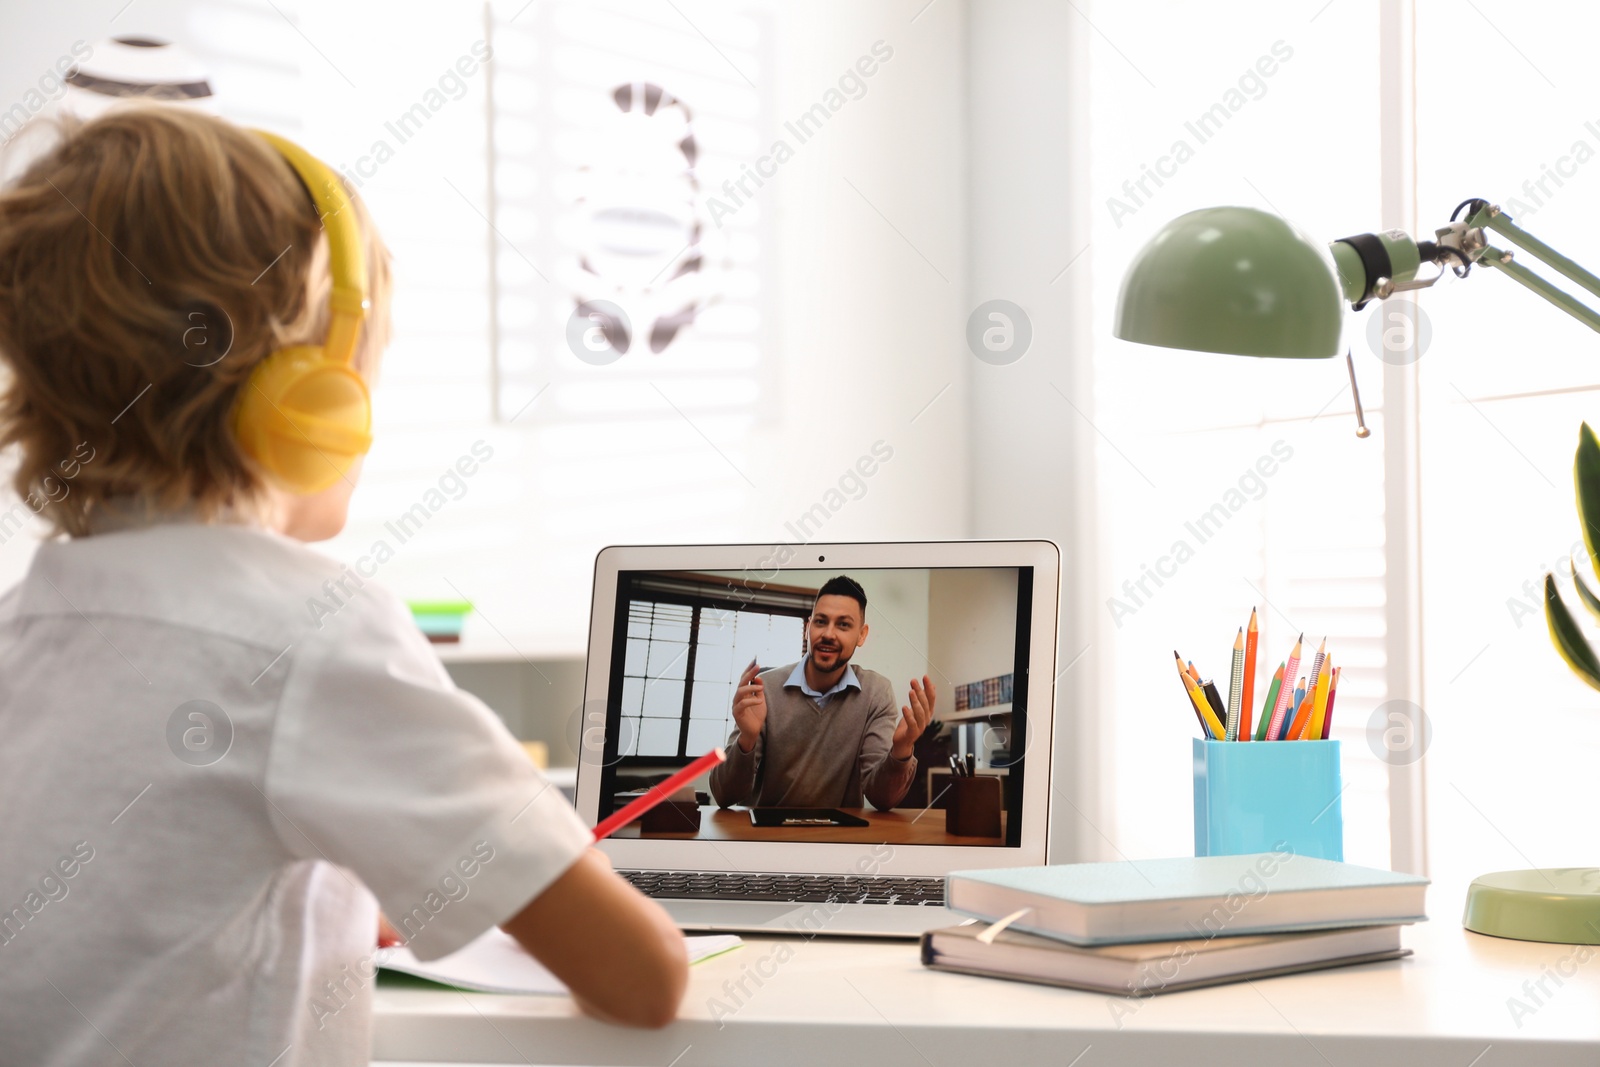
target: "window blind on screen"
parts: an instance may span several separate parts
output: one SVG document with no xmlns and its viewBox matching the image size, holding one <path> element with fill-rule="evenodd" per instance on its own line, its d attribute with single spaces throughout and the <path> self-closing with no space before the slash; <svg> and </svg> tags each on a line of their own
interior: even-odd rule
<svg viewBox="0 0 1600 1067">
<path fill-rule="evenodd" d="M 753 660 L 764 669 L 797 661 L 802 653 L 804 618 L 700 603 L 694 604 L 633 599 L 629 603 L 621 694 L 618 757 L 682 761 L 724 744 L 734 727 L 730 712 L 738 678 Z"/>
</svg>

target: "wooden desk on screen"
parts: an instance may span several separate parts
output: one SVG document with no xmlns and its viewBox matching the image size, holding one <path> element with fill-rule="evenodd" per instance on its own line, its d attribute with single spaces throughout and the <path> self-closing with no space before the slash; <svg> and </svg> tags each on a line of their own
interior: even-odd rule
<svg viewBox="0 0 1600 1067">
<path fill-rule="evenodd" d="M 1002 812 L 1002 833 L 998 838 L 955 836 L 945 833 L 945 811 L 936 809 L 911 809 L 883 812 L 868 808 L 839 810 L 867 820 L 869 827 L 811 826 L 762 827 L 751 825 L 749 808 L 719 808 L 713 805 L 701 805 L 701 830 L 697 833 L 651 833 L 648 840 L 689 840 L 844 843 L 879 842 L 914 845 L 991 844 L 998 845 L 1004 843 L 1006 813 Z M 639 838 L 639 824 L 634 823 L 615 834 L 619 838 Z"/>
</svg>

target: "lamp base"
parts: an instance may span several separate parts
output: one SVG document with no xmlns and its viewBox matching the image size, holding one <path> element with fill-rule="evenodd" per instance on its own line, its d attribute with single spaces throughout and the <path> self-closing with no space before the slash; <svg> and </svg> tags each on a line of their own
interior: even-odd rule
<svg viewBox="0 0 1600 1067">
<path fill-rule="evenodd" d="M 1552 868 L 1498 872 L 1477 877 L 1469 887 L 1463 923 L 1466 929 L 1491 936 L 1546 943 L 1600 945 L 1600 868 Z"/>
</svg>

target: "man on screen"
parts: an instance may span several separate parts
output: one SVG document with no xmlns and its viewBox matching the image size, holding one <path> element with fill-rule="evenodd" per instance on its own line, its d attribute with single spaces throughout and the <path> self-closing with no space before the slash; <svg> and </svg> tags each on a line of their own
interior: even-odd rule
<svg viewBox="0 0 1600 1067">
<path fill-rule="evenodd" d="M 710 773 L 710 789 L 719 806 L 860 808 L 868 801 L 879 810 L 890 810 L 903 799 L 917 771 L 912 747 L 932 718 L 936 691 L 928 676 L 910 682 L 908 703 L 896 712 L 892 683 L 878 672 L 852 667 L 849 661 L 868 636 L 865 592 L 856 581 L 841 575 L 826 582 L 819 591 L 807 624 L 807 656 L 797 663 L 762 671 L 754 662 L 742 673 L 731 710 L 736 727 L 729 739 L 726 762 Z"/>
</svg>

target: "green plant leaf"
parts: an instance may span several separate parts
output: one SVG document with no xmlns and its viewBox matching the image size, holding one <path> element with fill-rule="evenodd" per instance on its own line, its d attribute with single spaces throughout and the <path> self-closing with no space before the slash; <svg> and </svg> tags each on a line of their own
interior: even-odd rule
<svg viewBox="0 0 1600 1067">
<path fill-rule="evenodd" d="M 1547 574 L 1545 580 L 1545 607 L 1550 636 L 1558 652 L 1576 674 L 1593 688 L 1600 690 L 1600 661 L 1561 598 L 1552 575 Z"/>
<path fill-rule="evenodd" d="M 1600 440 L 1585 421 L 1580 427 L 1580 436 L 1574 463 L 1574 475 L 1578 507 L 1581 522 L 1584 543 L 1592 566 L 1600 568 L 1600 556 L 1596 553 L 1600 544 Z"/>
<path fill-rule="evenodd" d="M 1600 618 L 1600 599 L 1585 583 L 1576 569 L 1575 564 L 1569 563 L 1574 581 L 1580 600 L 1596 618 Z"/>
</svg>

